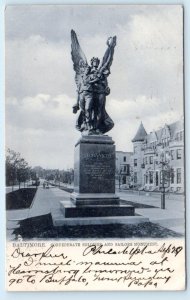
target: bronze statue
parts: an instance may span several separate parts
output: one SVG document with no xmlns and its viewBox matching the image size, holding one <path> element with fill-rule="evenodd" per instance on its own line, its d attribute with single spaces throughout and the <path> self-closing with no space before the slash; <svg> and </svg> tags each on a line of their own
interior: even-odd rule
<svg viewBox="0 0 190 300">
<path fill-rule="evenodd" d="M 80 109 L 79 115 L 77 119 L 76 128 L 84 134 L 103 134 L 107 132 L 113 128 L 114 124 L 112 120 L 107 113 L 105 109 L 106 97 L 110 92 L 108 85 L 107 78 L 110 73 L 110 68 L 113 60 L 114 50 L 116 43 L 116 36 L 110 37 L 107 41 L 107 49 L 102 60 L 101 65 L 99 59 L 94 56 L 91 60 L 91 65 L 89 66 L 86 58 L 79 44 L 76 33 L 71 29 L 71 53 L 73 62 L 73 66 L 76 73 L 75 78 L 78 93 L 77 102 L 73 107 L 73 113 L 76 113 Z"/>
</svg>

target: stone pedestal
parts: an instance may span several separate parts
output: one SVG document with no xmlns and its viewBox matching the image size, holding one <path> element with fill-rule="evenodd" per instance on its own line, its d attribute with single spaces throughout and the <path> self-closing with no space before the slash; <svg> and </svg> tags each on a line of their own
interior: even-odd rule
<svg viewBox="0 0 190 300">
<path fill-rule="evenodd" d="M 89 135 L 91 136 L 82 136 L 75 146 L 74 171 L 74 192 L 66 199 L 60 200 L 60 210 L 52 213 L 53 222 L 55 226 L 70 225 L 106 224 L 119 223 L 138 223 L 148 220 L 135 215 L 135 208 L 130 205 L 121 205 L 119 197 L 115 193 L 115 146 L 111 137 L 107 136 Z"/>
<path fill-rule="evenodd" d="M 119 199 L 115 192 L 115 146 L 113 141 L 111 137 L 107 136 L 102 136 L 92 135 L 90 136 L 83 136 L 78 142 L 75 147 L 74 175 L 74 192 L 71 196 L 72 201 L 78 206 L 85 205 L 119 205 Z"/>
</svg>

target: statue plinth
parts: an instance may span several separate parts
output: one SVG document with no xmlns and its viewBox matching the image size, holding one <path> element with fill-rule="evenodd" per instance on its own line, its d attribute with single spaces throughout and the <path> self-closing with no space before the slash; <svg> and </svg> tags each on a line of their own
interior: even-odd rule
<svg viewBox="0 0 190 300">
<path fill-rule="evenodd" d="M 115 193 L 115 147 L 113 139 L 106 135 L 83 135 L 75 146 L 74 171 L 74 192 L 70 195 L 71 203 L 61 202 L 61 209 L 66 219 L 72 218 L 105 217 L 134 216 L 134 207 L 130 205 L 120 205 L 119 197 Z"/>
<path fill-rule="evenodd" d="M 115 193 L 115 147 L 114 142 L 111 137 L 102 135 L 91 135 L 87 136 L 82 136 L 82 137 L 75 146 L 74 176 L 74 192 L 71 196 L 71 198 L 76 205 L 93 205 L 102 204 L 106 205 L 115 204 L 119 204 L 119 197 Z"/>
</svg>

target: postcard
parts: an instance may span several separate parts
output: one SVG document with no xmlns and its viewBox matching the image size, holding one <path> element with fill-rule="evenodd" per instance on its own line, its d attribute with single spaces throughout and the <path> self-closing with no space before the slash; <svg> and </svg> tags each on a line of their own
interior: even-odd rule
<svg viewBox="0 0 190 300">
<path fill-rule="evenodd" d="M 11 291 L 87 291 L 142 290 L 149 291 L 184 290 L 186 281 L 185 240 L 185 206 L 184 109 L 183 6 L 179 5 L 8 5 L 5 10 L 6 82 L 5 104 L 6 112 L 6 290 Z"/>
</svg>

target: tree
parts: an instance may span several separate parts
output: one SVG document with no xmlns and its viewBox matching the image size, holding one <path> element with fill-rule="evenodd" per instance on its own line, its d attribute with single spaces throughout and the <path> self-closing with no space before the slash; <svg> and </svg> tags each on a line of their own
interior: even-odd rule
<svg viewBox="0 0 190 300">
<path fill-rule="evenodd" d="M 29 169 L 30 169 L 27 162 L 22 158 L 20 158 L 18 162 L 17 173 L 17 179 L 19 184 L 19 188 L 20 190 L 20 186 L 21 182 L 24 182 L 24 186 L 25 186 L 26 180 L 29 179 Z"/>
<path fill-rule="evenodd" d="M 7 150 L 6 157 L 6 185 L 12 185 L 12 191 L 14 186 L 17 182 L 19 185 L 19 190 L 21 182 L 24 182 L 24 186 L 27 179 L 29 179 L 29 172 L 30 168 L 24 158 L 22 158 L 20 153 L 15 151 L 8 148 Z"/>
<path fill-rule="evenodd" d="M 12 189 L 16 182 L 17 176 L 17 168 L 19 157 L 20 154 L 8 148 L 7 150 L 6 157 L 6 184 L 8 185 L 12 185 Z"/>
<path fill-rule="evenodd" d="M 74 171 L 73 169 L 69 169 L 65 171 L 63 170 L 61 175 L 61 179 L 63 183 L 66 183 L 71 184 L 73 182 L 74 176 Z"/>
</svg>

